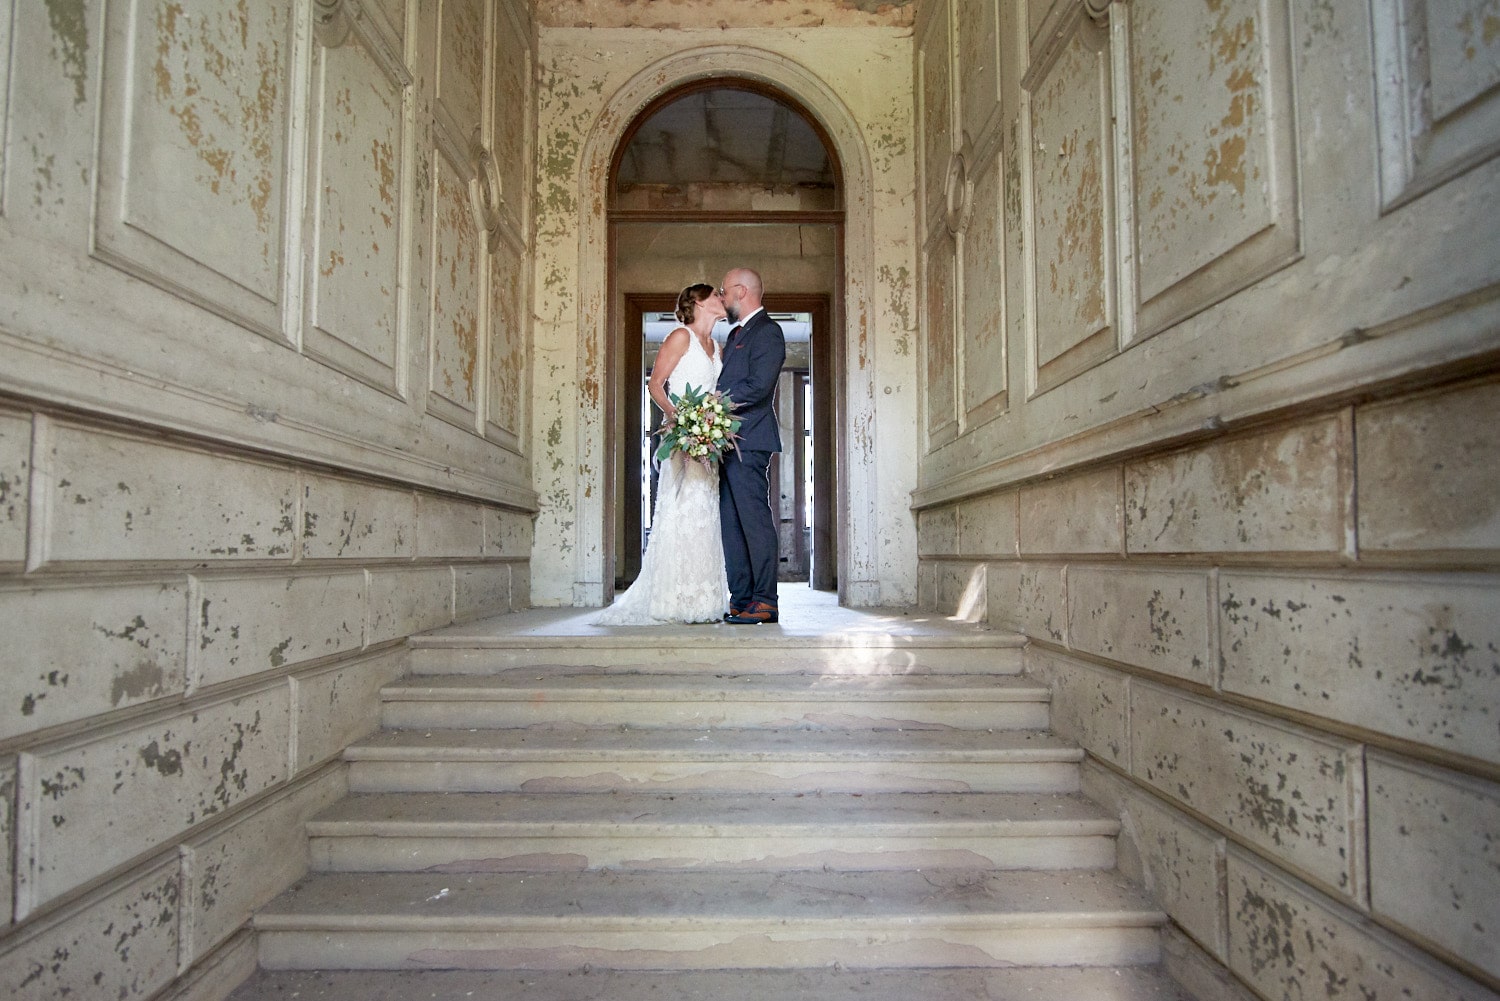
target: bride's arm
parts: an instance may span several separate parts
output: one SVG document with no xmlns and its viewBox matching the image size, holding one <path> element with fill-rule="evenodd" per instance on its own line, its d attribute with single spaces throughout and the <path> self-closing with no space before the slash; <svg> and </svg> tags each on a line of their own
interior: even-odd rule
<svg viewBox="0 0 1500 1001">
<path fill-rule="evenodd" d="M 648 386 L 648 390 L 652 398 L 661 409 L 666 417 L 670 418 L 675 412 L 675 407 L 671 404 L 666 388 L 666 383 L 672 372 L 688 350 L 690 333 L 686 327 L 678 327 L 671 332 L 664 341 L 655 361 Z"/>
</svg>

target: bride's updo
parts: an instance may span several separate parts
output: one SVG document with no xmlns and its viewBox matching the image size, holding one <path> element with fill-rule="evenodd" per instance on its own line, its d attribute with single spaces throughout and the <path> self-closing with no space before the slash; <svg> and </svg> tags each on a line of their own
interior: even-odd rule
<svg viewBox="0 0 1500 1001">
<path fill-rule="evenodd" d="M 693 321 L 697 305 L 710 297 L 716 291 L 712 285 L 704 283 L 695 283 L 684 288 L 678 297 L 674 316 L 681 322 L 687 324 Z"/>
</svg>

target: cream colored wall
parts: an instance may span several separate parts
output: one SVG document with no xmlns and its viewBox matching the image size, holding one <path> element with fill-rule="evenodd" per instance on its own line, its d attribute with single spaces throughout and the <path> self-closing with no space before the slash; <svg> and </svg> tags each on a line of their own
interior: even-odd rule
<svg viewBox="0 0 1500 1001">
<path fill-rule="evenodd" d="M 1126 819 L 1125 865 L 1145 880 L 1177 923 L 1173 968 L 1210 997 L 1247 987 L 1267 999 L 1335 991 L 1365 997 L 1494 998 L 1500 975 L 1493 939 L 1500 888 L 1491 842 L 1500 820 L 1500 637 L 1493 612 L 1500 594 L 1500 509 L 1493 492 L 1500 410 L 1500 164 L 1495 163 L 1500 41 L 1482 30 L 1478 7 L 1430 2 L 1311 5 L 1253 0 L 1006 4 L 958 1 L 925 5 L 917 28 L 924 200 L 924 455 L 917 492 L 923 604 L 985 617 L 1029 635 L 1028 669 L 1052 682 L 1054 725 L 1088 749 L 1087 789 Z"/>
<path fill-rule="evenodd" d="M 916 419 L 915 262 L 909 29 L 894 27 L 760 29 L 736 27 L 666 31 L 643 28 L 546 27 L 538 32 L 541 68 L 538 104 L 539 175 L 536 256 L 536 398 L 532 420 L 540 502 L 532 595 L 537 604 L 599 604 L 604 593 L 604 385 L 608 373 L 605 289 L 605 183 L 614 145 L 634 115 L 652 98 L 684 81 L 711 75 L 736 75 L 777 85 L 818 117 L 843 164 L 847 200 L 845 312 L 846 475 L 845 527 L 840 583 L 844 600 L 857 605 L 905 604 L 915 600 L 915 531 L 908 501 L 916 470 L 911 429 Z"/>
<path fill-rule="evenodd" d="M 404 671 L 403 639 L 414 632 L 527 604 L 531 523 L 525 249 L 531 140 L 526 70 L 534 36 L 523 5 L 473 0 L 443 5 L 451 22 L 436 24 L 433 5 L 377 0 L 344 3 L 326 30 L 315 33 L 306 3 L 108 3 L 7 4 L 0 16 L 0 79 L 8 89 L 0 161 L 0 873 L 0 993 L 16 997 L 219 997 L 254 965 L 247 915 L 306 869 L 304 818 L 343 793 L 342 748 L 376 724 L 379 685 Z M 488 214 L 472 211 L 469 181 L 495 164 Z"/>
</svg>

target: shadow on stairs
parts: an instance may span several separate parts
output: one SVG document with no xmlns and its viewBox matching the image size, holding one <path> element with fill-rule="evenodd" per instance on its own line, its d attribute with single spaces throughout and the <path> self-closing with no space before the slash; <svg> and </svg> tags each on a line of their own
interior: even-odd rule
<svg viewBox="0 0 1500 1001">
<path fill-rule="evenodd" d="M 1047 732 L 1049 692 L 1021 675 L 1021 637 L 933 616 L 847 610 L 812 592 L 776 626 L 598 629 L 578 610 L 528 612 L 413 638 L 410 675 L 383 691 L 382 730 L 346 750 L 351 794 L 308 824 L 313 872 L 256 914 L 261 969 L 231 999 L 529 999 L 551 1001 L 1030 999 L 1034 1001 L 1190 1001 L 1159 970 L 1163 914 L 1114 868 L 1117 821 L 1078 793 L 1081 750 Z"/>
</svg>

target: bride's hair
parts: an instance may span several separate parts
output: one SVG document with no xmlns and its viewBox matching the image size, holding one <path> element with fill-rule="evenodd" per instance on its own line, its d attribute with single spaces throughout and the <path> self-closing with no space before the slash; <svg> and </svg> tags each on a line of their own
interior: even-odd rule
<svg viewBox="0 0 1500 1001">
<path fill-rule="evenodd" d="M 676 318 L 683 323 L 691 323 L 695 315 L 696 306 L 710 297 L 716 291 L 712 285 L 700 282 L 688 286 L 682 290 L 678 297 L 675 312 Z"/>
</svg>

